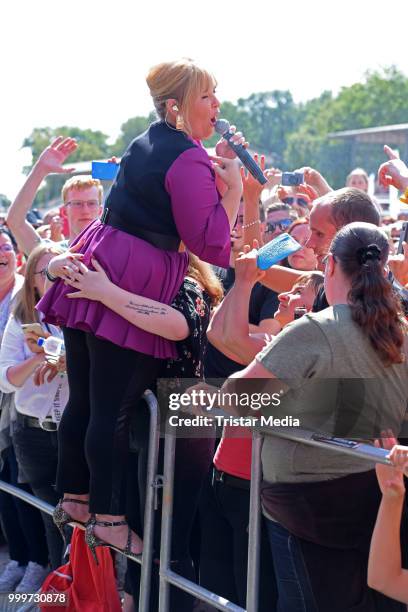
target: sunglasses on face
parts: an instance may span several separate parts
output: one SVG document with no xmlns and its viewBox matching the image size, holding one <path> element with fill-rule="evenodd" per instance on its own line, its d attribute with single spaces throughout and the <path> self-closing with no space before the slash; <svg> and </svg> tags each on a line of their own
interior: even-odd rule
<svg viewBox="0 0 408 612">
<path fill-rule="evenodd" d="M 288 197 L 290 196 L 283 198 L 282 201 L 283 203 L 291 206 L 295 204 L 297 204 L 303 207 L 307 208 L 309 204 L 308 200 L 302 197 Z"/>
<path fill-rule="evenodd" d="M 266 225 L 265 233 L 272 233 L 276 231 L 276 229 L 280 229 L 282 232 L 286 230 L 292 223 L 292 219 L 282 219 L 282 220 L 275 222 L 267 222 Z"/>
</svg>

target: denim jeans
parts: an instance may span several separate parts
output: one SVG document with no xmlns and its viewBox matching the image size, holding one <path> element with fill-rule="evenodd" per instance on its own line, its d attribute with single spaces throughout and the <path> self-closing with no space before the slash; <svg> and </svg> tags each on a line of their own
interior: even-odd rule
<svg viewBox="0 0 408 612">
<path fill-rule="evenodd" d="M 276 577 L 278 592 L 278 612 L 319 612 L 314 598 L 299 542 L 295 536 L 294 536 L 278 523 L 268 520 L 267 525 Z"/>
<path fill-rule="evenodd" d="M 224 481 L 214 481 L 208 478 L 202 489 L 200 499 L 201 544 L 200 571 L 200 585 L 238 605 L 245 608 L 247 591 L 248 533 L 250 491 L 232 486 Z M 264 523 L 262 521 L 260 545 L 260 571 L 258 612 L 276 612 L 277 593 L 271 556 Z"/>
<path fill-rule="evenodd" d="M 42 429 L 24 426 L 19 428 L 13 435 L 13 442 L 16 454 L 17 462 L 24 473 L 35 495 L 40 499 L 54 506 L 60 497 L 55 489 L 55 483 L 57 464 L 57 433 L 46 431 Z M 42 514 L 46 533 L 51 565 L 53 569 L 62 565 L 63 543 L 61 536 L 50 515 Z"/>
</svg>

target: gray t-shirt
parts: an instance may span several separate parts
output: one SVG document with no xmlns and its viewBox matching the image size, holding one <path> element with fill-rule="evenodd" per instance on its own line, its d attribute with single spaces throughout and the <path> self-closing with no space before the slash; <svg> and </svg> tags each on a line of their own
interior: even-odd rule
<svg viewBox="0 0 408 612">
<path fill-rule="evenodd" d="M 308 314 L 289 325 L 257 356 L 257 360 L 276 377 L 287 384 L 288 390 L 283 398 L 281 410 L 301 420 L 300 427 L 330 435 L 334 434 L 356 439 L 366 439 L 377 435 L 384 429 L 393 427 L 397 434 L 406 412 L 408 397 L 408 362 L 385 367 L 369 340 L 360 327 L 352 320 L 349 306 L 341 304 L 317 313 Z M 322 481 L 372 469 L 373 465 L 352 456 L 275 437 L 265 436 L 262 454 L 264 480 L 271 483 L 280 482 L 285 483 Z M 404 349 L 408 355 L 408 340 Z"/>
</svg>

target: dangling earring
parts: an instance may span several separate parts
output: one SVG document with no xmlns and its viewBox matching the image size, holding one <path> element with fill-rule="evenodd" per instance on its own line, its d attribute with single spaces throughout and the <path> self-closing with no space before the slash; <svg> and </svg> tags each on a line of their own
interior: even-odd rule
<svg viewBox="0 0 408 612">
<path fill-rule="evenodd" d="M 184 120 L 182 115 L 181 114 L 177 114 L 176 119 L 176 128 L 177 130 L 182 131 L 184 130 Z"/>
</svg>

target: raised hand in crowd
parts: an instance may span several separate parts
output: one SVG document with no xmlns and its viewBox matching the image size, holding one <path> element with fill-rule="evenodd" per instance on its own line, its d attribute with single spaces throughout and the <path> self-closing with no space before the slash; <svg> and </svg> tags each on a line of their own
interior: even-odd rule
<svg viewBox="0 0 408 612">
<path fill-rule="evenodd" d="M 402 568 L 400 534 L 400 528 L 405 492 L 403 472 L 407 465 L 408 455 L 408 447 L 397 446 L 397 440 L 390 434 L 388 436 L 375 443 L 377 447 L 383 447 L 391 450 L 389 456 L 395 467 L 380 464 L 376 464 L 376 474 L 382 497 L 371 542 L 368 566 L 368 585 L 372 588 L 379 591 L 392 598 L 408 604 L 408 571 Z"/>
<path fill-rule="evenodd" d="M 258 242 L 254 239 L 252 251 L 249 245 L 245 245 L 243 250 L 235 261 L 235 285 L 241 286 L 244 285 L 248 285 L 252 288 L 255 284 L 257 282 L 261 280 L 265 274 L 265 271 L 260 270 L 257 265 Z"/>
<path fill-rule="evenodd" d="M 378 174 L 378 181 L 382 186 L 387 187 L 391 185 L 400 190 L 403 191 L 408 188 L 408 166 L 400 159 L 398 154 L 392 149 L 388 145 L 384 145 L 384 151 L 390 161 L 385 162 L 379 167 Z"/>
<path fill-rule="evenodd" d="M 68 157 L 76 150 L 78 145 L 74 139 L 69 137 L 65 138 L 61 136 L 53 141 L 40 155 L 27 178 L 23 186 L 9 208 L 6 219 L 8 227 L 15 237 L 20 249 L 28 256 L 35 246 L 40 242 L 41 238 L 32 225 L 26 220 L 26 216 L 33 202 L 37 192 L 42 182 L 47 175 L 51 173 L 55 173 L 59 174 L 72 172 L 74 168 L 63 168 L 63 165 Z"/>
<path fill-rule="evenodd" d="M 64 168 L 63 165 L 68 157 L 76 150 L 78 146 L 76 140 L 70 137 L 65 137 L 59 136 L 47 147 L 43 150 L 34 166 L 44 177 L 51 173 L 72 173 L 75 167 Z"/>
<path fill-rule="evenodd" d="M 333 190 L 321 173 L 314 169 L 308 166 L 297 169 L 296 172 L 304 173 L 304 180 L 305 184 L 310 186 L 316 190 L 318 197 L 320 197 Z"/>
<path fill-rule="evenodd" d="M 263 185 L 248 172 L 245 168 L 241 167 L 241 175 L 243 187 L 244 212 L 243 235 L 244 244 L 252 244 L 253 240 L 257 240 L 259 244 L 262 243 L 262 234 L 260 224 L 259 207 L 260 199 L 262 192 L 268 185 Z M 254 161 L 259 164 L 261 169 L 264 173 L 265 177 L 267 177 L 268 170 L 265 170 L 265 157 L 262 155 L 258 158 L 258 154 L 254 154 Z"/>
<path fill-rule="evenodd" d="M 390 255 L 388 259 L 388 265 L 395 278 L 404 286 L 408 284 L 408 244 L 405 242 L 403 242 L 403 254 L 398 254 Z"/>
<path fill-rule="evenodd" d="M 266 189 L 271 189 L 276 186 L 280 184 L 282 177 L 282 172 L 281 170 L 277 168 L 272 167 L 265 170 L 264 174 L 268 181 L 266 185 L 265 186 Z"/>
<path fill-rule="evenodd" d="M 381 492 L 384 496 L 393 497 L 405 494 L 405 489 L 403 476 L 404 472 L 408 466 L 408 447 L 398 445 L 398 441 L 391 432 L 383 432 L 382 439 L 374 441 L 377 448 L 384 448 L 390 451 L 387 458 L 389 458 L 393 465 L 389 466 L 382 464 L 376 464 L 376 472 L 377 478 Z"/>
</svg>

